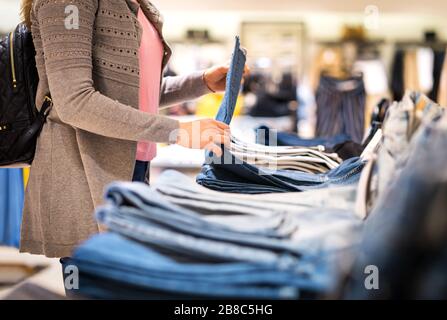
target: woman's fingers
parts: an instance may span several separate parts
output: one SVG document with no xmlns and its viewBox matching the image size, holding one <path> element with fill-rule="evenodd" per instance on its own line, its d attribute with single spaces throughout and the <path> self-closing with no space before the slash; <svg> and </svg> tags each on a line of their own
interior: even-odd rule
<svg viewBox="0 0 447 320">
<path fill-rule="evenodd" d="M 177 140 L 178 144 L 188 148 L 194 148 L 207 149 L 214 152 L 218 156 L 222 155 L 221 148 L 217 145 L 223 145 L 227 147 L 231 146 L 231 135 L 229 126 L 227 124 L 211 119 L 204 119 L 191 122 L 181 123 L 180 126 L 179 136 Z"/>
<path fill-rule="evenodd" d="M 226 124 L 222 122 L 215 120 L 213 120 L 213 125 L 214 125 L 221 129 L 226 130 L 230 130 L 230 129 L 229 125 Z"/>
<path fill-rule="evenodd" d="M 220 73 L 225 75 L 227 74 L 229 70 L 230 65 L 229 63 L 221 66 L 220 66 L 218 70 L 220 71 Z"/>
</svg>

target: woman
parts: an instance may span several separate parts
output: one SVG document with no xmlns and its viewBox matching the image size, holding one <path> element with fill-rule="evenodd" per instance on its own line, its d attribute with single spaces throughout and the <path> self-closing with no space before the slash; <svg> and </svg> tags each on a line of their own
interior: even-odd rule
<svg viewBox="0 0 447 320">
<path fill-rule="evenodd" d="M 155 114 L 158 105 L 167 105 L 198 97 L 211 91 L 224 90 L 227 67 L 217 67 L 183 77 L 172 77 L 161 79 L 162 71 L 172 54 L 162 35 L 162 19 L 156 8 L 147 0 L 21 0 L 25 21 L 31 26 L 36 52 L 36 62 L 40 80 L 37 92 L 36 102 L 39 107 L 47 94 L 51 93 L 54 106 L 40 135 L 26 193 L 21 236 L 21 251 L 53 257 L 69 256 L 75 246 L 99 230 L 93 214 L 95 207 L 101 204 L 104 187 L 112 181 L 119 180 L 144 179 L 148 163 L 155 154 L 154 145 L 148 142 L 177 143 L 185 147 L 207 149 L 221 155 L 220 145 L 228 143 L 228 125 L 209 119 L 183 123 Z M 136 155 L 139 161 L 135 168 Z"/>
</svg>

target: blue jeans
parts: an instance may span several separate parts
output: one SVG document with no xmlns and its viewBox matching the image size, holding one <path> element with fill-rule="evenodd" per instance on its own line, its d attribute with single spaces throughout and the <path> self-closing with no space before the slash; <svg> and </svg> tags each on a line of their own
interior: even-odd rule
<svg viewBox="0 0 447 320">
<path fill-rule="evenodd" d="M 359 220 L 355 215 L 343 208 L 339 209 L 329 205 L 326 209 L 309 206 L 307 210 L 280 209 L 275 212 L 273 207 L 270 215 L 261 216 L 245 214 L 241 209 L 232 211 L 225 217 L 210 213 L 204 214 L 189 210 L 194 204 L 183 203 L 184 207 L 176 205 L 159 193 L 158 188 L 151 188 L 142 184 L 120 183 L 114 183 L 108 187 L 106 194 L 109 204 L 98 209 L 97 216 L 100 222 L 104 224 L 111 230 L 142 242 L 159 247 L 175 254 L 188 255 L 196 260 L 206 258 L 215 261 L 228 261 L 275 262 L 279 265 L 293 264 L 305 254 L 314 253 L 314 248 L 308 244 L 302 246 L 302 241 L 295 242 L 296 235 L 300 239 L 300 231 L 303 226 L 318 226 L 321 222 L 323 229 L 333 222 L 345 221 L 344 225 L 355 228 L 358 224 Z M 331 251 L 333 246 L 322 245 Z M 314 244 L 320 242 L 313 239 Z"/>
<path fill-rule="evenodd" d="M 403 167 L 394 181 L 390 182 L 386 191 L 380 195 L 377 204 L 365 222 L 363 240 L 345 295 L 349 299 L 445 299 L 447 295 L 447 253 L 445 245 L 447 241 L 446 197 L 447 187 L 447 115 L 438 114 L 424 124 L 408 143 L 407 160 L 399 165 Z M 372 265 L 379 269 L 380 283 L 378 290 L 367 290 L 364 285 L 365 277 L 365 268 Z"/>
<path fill-rule="evenodd" d="M 343 185 L 355 182 L 358 180 L 360 172 L 364 165 L 362 161 L 356 158 L 351 159 L 341 164 L 340 167 L 323 174 L 313 174 L 284 170 L 271 171 L 251 165 L 237 158 L 229 150 L 225 149 L 222 157 L 216 157 L 211 153 L 207 153 L 206 162 L 196 180 L 200 184 L 211 189 L 227 192 L 252 194 L 261 193 L 300 191 L 316 188 L 326 187 L 330 185 Z M 239 40 L 236 38 L 236 43 L 226 82 L 227 86 L 224 99 L 217 113 L 216 120 L 230 124 L 234 111 L 242 77 L 246 56 L 239 46 Z"/>
<path fill-rule="evenodd" d="M 284 132 L 278 132 L 275 130 L 273 130 L 266 126 L 261 126 L 256 129 L 256 137 L 257 143 L 261 144 L 268 145 L 270 141 L 276 142 L 277 146 L 293 146 L 312 147 L 316 146 L 321 145 L 325 147 L 325 149 L 333 149 L 336 145 L 352 140 L 347 134 L 339 134 L 331 137 L 321 138 L 323 137 L 307 139 L 301 138 L 295 134 L 288 133 Z"/>
<path fill-rule="evenodd" d="M 362 76 L 355 77 L 345 80 L 341 80 L 327 76 L 322 76 L 316 93 L 317 113 L 317 120 L 316 135 L 319 137 L 331 137 L 340 134 L 346 134 L 350 136 L 354 142 L 361 144 L 364 136 L 366 94 Z"/>
<path fill-rule="evenodd" d="M 135 182 L 140 182 L 144 183 L 149 184 L 149 178 L 150 162 L 137 160 L 135 164 L 135 166 L 132 181 Z"/>
<path fill-rule="evenodd" d="M 303 191 L 313 189 L 324 188 L 335 185 L 347 185 L 358 182 L 364 163 L 360 158 L 353 158 L 345 161 L 338 167 L 322 174 L 315 174 L 286 170 L 277 170 L 273 171 L 248 164 L 237 159 L 227 151 L 224 156 L 232 158 L 225 160 L 224 164 L 218 164 L 219 160 L 213 161 L 212 164 L 203 166 L 201 172 L 196 179 L 197 183 L 214 190 L 227 192 L 252 194 L 282 192 L 292 192 Z"/>
<path fill-rule="evenodd" d="M 225 219 L 240 217 L 239 221 L 231 226 L 248 230 L 252 229 L 250 218 L 257 217 L 256 225 L 261 225 L 275 219 L 287 219 L 290 215 L 294 217 L 301 213 L 314 209 L 322 211 L 332 209 L 354 211 L 357 189 L 357 185 L 309 190 L 302 193 L 291 192 L 293 193 L 250 195 L 217 192 L 200 186 L 188 177 L 176 171 L 169 170 L 162 173 L 152 187 L 166 199 L 171 202 L 199 213 L 204 219 L 221 222 Z M 295 225 L 290 222 L 284 222 L 289 227 Z M 240 216 L 247 216 L 246 221 Z M 219 197 L 218 203 L 215 198 Z M 218 221 L 215 216 L 219 216 Z"/>
<path fill-rule="evenodd" d="M 226 80 L 226 87 L 225 94 L 217 115 L 216 120 L 229 124 L 233 116 L 239 92 L 241 87 L 241 83 L 246 60 L 246 54 L 240 47 L 240 42 L 239 37 L 236 37 L 236 40 L 233 54 Z"/>
<path fill-rule="evenodd" d="M 280 239 L 285 237 L 280 232 L 283 221 L 274 221 L 266 226 L 257 226 L 258 217 L 253 217 L 253 230 L 239 231 L 231 227 L 232 222 L 225 224 L 210 222 L 197 213 L 170 203 L 151 188 L 142 184 L 114 183 L 107 187 L 106 197 L 109 201 L 108 205 L 100 207 L 97 211 L 97 219 L 111 230 L 144 242 L 153 244 L 175 252 L 187 252 L 194 255 L 201 254 L 215 259 L 261 261 L 284 260 L 282 255 L 300 257 L 299 252 L 289 243 Z M 201 237 L 201 241 L 195 241 L 196 237 Z"/>
<path fill-rule="evenodd" d="M 204 263 L 180 263 L 148 247 L 113 233 L 108 233 L 94 236 L 75 251 L 72 259 L 65 260 L 65 265 L 74 265 L 78 267 L 81 273 L 79 293 L 83 295 L 83 289 L 88 290 L 84 294 L 89 295 L 92 286 L 83 287 L 82 274 L 88 274 L 98 278 L 98 282 L 108 279 L 129 285 L 183 296 L 200 295 L 210 298 L 215 297 L 274 299 L 293 299 L 299 297 L 300 290 L 308 288 L 315 290 L 320 290 L 326 287 L 328 279 L 322 277 L 319 282 L 306 276 L 306 261 L 302 261 L 303 268 L 299 270 L 279 268 L 276 264 L 264 264 L 243 262 L 233 263 L 208 264 Z"/>
<path fill-rule="evenodd" d="M 405 162 L 408 157 L 409 147 L 412 136 L 418 129 L 421 122 L 427 123 L 444 112 L 442 108 L 424 95 L 420 93 L 408 91 L 400 102 L 395 102 L 389 109 L 386 116 L 383 131 L 383 143 L 379 153 L 377 162 L 380 169 L 378 177 L 378 183 L 379 193 L 384 193 L 390 182 L 399 170 L 400 164 Z M 420 116 L 416 110 L 417 106 L 423 110 Z"/>
</svg>

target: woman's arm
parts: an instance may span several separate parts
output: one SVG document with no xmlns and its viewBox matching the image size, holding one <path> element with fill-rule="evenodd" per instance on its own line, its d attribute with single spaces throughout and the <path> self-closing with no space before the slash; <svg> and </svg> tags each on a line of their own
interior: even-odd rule
<svg viewBox="0 0 447 320">
<path fill-rule="evenodd" d="M 203 95 L 211 92 L 208 88 L 204 81 L 203 77 L 204 71 L 198 71 L 185 76 L 172 76 L 164 77 L 162 82 L 161 89 L 161 93 L 160 106 L 167 106 L 179 103 L 186 101 L 195 99 Z"/>
<path fill-rule="evenodd" d="M 229 64 L 225 65 L 215 66 L 203 71 L 193 73 L 187 76 L 167 77 L 163 79 L 161 91 L 162 92 L 161 101 L 162 106 L 170 105 L 181 102 L 194 99 L 211 92 L 224 91 L 226 86 L 226 79 L 229 68 Z M 249 69 L 245 64 L 244 69 L 244 76 L 248 75 Z"/>
<path fill-rule="evenodd" d="M 94 89 L 92 77 L 92 42 L 93 28 L 98 2 L 97 0 L 73 0 L 69 3 L 53 0 L 35 0 L 33 9 L 38 22 L 45 60 L 45 64 L 49 87 L 57 114 L 63 122 L 75 127 L 100 135 L 110 137 L 135 141 L 146 140 L 157 142 L 173 142 L 172 131 L 179 128 L 178 121 L 161 116 L 148 114 L 109 98 Z M 65 10 L 67 4 L 76 6 L 79 10 L 79 29 L 67 29 L 64 24 L 66 15 Z"/>
</svg>

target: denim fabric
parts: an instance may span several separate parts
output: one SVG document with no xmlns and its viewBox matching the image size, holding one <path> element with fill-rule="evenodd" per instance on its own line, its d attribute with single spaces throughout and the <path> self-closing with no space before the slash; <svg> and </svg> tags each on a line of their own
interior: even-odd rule
<svg viewBox="0 0 447 320">
<path fill-rule="evenodd" d="M 233 221 L 237 215 L 252 217 L 277 217 L 286 220 L 290 215 L 295 216 L 299 213 L 312 209 L 331 210 L 329 209 L 349 210 L 353 211 L 356 198 L 357 185 L 309 190 L 304 193 L 282 193 L 255 195 L 233 194 L 219 192 L 205 188 L 197 184 L 190 178 L 176 171 L 168 170 L 160 175 L 153 187 L 160 194 L 169 201 L 200 213 L 206 218 L 215 221 L 220 217 L 230 217 Z M 241 217 L 235 226 L 240 227 L 252 221 L 243 222 Z M 263 223 L 263 219 L 258 219 L 257 223 Z M 294 225 L 287 221 L 286 225 Z M 219 201 L 215 202 L 218 197 Z"/>
<path fill-rule="evenodd" d="M 429 94 L 428 97 L 432 100 L 437 102 L 441 80 L 442 70 L 446 59 L 445 58 L 446 53 L 445 50 L 435 50 L 434 55 L 433 76 L 433 88 Z"/>
<path fill-rule="evenodd" d="M 246 54 L 240 47 L 240 42 L 239 37 L 236 37 L 234 51 L 233 53 L 229 71 L 228 70 L 226 81 L 226 87 L 225 94 L 217 115 L 216 120 L 223 122 L 227 124 L 230 124 L 235 109 L 236 103 L 241 86 L 241 82 L 243 74 L 245 64 L 246 60 Z"/>
<path fill-rule="evenodd" d="M 136 160 L 132 181 L 135 182 L 140 182 L 144 183 L 149 184 L 149 162 Z"/>
<path fill-rule="evenodd" d="M 0 245 L 6 245 L 8 246 L 19 247 L 20 239 L 20 229 L 21 225 L 24 196 L 23 171 L 22 169 L 7 169 L 1 168 L 0 171 Z"/>
<path fill-rule="evenodd" d="M 303 279 L 298 275 L 296 281 L 300 282 L 299 288 L 317 291 L 323 288 L 328 289 L 330 279 L 334 280 L 333 275 L 334 261 L 341 251 L 348 249 L 355 244 L 355 239 L 362 222 L 349 210 L 311 208 L 295 212 L 289 207 L 290 212 L 282 211 L 273 212 L 270 216 L 242 215 L 237 212 L 224 216 L 217 209 L 213 212 L 201 215 L 188 209 L 188 205 L 181 207 L 172 204 L 154 188 L 135 183 L 116 183 L 108 187 L 107 194 L 108 204 L 98 209 L 97 215 L 100 222 L 106 225 L 111 232 L 120 234 L 182 263 L 211 264 L 216 267 L 216 273 L 222 264 L 235 263 L 270 266 L 280 270 L 302 273 Z M 296 231 L 286 229 L 292 225 L 298 226 Z M 188 277 L 182 270 L 181 275 Z M 243 220 L 243 226 L 237 225 Z M 86 271 L 94 272 L 94 268 Z"/>
<path fill-rule="evenodd" d="M 408 159 L 395 182 L 391 183 L 386 193 L 381 194 L 377 205 L 366 221 L 363 236 L 363 242 L 345 296 L 349 299 L 443 299 L 447 298 L 447 251 L 445 245 L 447 241 L 446 195 L 447 187 L 447 116 L 438 115 L 420 128 L 419 132 L 410 143 Z M 366 290 L 364 286 L 365 275 L 364 270 L 367 265 L 378 266 L 380 286 L 378 290 Z"/>
<path fill-rule="evenodd" d="M 364 164 L 360 159 L 354 158 L 344 162 L 339 167 L 322 174 L 315 174 L 291 171 L 289 170 L 271 170 L 257 167 L 246 162 L 236 157 L 228 150 L 224 148 L 223 157 L 217 157 L 211 153 L 207 153 L 206 162 L 196 180 L 200 184 L 211 189 L 227 192 L 252 194 L 263 193 L 301 191 L 309 189 L 327 187 L 331 185 L 344 185 L 358 181 L 360 171 Z M 232 118 L 245 62 L 245 55 L 239 47 L 239 39 L 237 38 L 234 52 L 227 79 L 227 88 L 225 98 L 215 119 L 229 124 Z"/>
<path fill-rule="evenodd" d="M 310 201 L 308 209 L 293 211 L 294 198 L 288 199 L 285 194 L 279 194 L 279 200 L 267 195 L 266 199 L 270 198 L 272 209 L 279 202 L 284 204 L 269 214 L 259 215 L 242 213 L 242 208 L 233 212 L 227 207 L 227 214 L 218 208 L 204 215 L 188 209 L 194 205 L 201 206 L 194 200 L 182 207 L 171 203 L 159 190 L 140 183 L 114 183 L 107 188 L 106 195 L 107 205 L 100 207 L 96 213 L 100 223 L 105 224 L 110 232 L 95 236 L 77 249 L 72 259 L 63 264 L 74 264 L 80 269 L 80 288 L 78 293 L 82 296 L 97 298 L 132 298 L 145 299 L 182 298 L 256 298 L 260 299 L 299 298 L 303 292 L 316 294 L 333 290 L 336 263 L 341 253 L 356 246 L 355 240 L 362 222 L 349 210 L 315 208 Z M 181 185 L 184 191 L 191 191 L 189 187 L 173 175 L 168 183 L 158 182 L 167 185 Z M 222 201 L 221 205 L 236 204 L 232 195 L 226 195 L 227 201 Z M 120 283 L 126 289 L 118 294 L 112 292 Z M 102 285 L 110 280 L 118 285 L 109 287 Z M 246 201 L 246 207 L 257 203 Z M 244 199 L 245 195 L 234 195 L 234 197 Z M 293 202 L 288 205 L 288 210 L 284 210 L 286 202 Z M 214 192 L 205 188 L 207 194 Z"/>
<path fill-rule="evenodd" d="M 383 126 L 383 141 L 381 149 L 379 151 L 377 164 L 380 169 L 378 172 L 378 190 L 379 194 L 385 193 L 390 181 L 398 175 L 403 163 L 407 160 L 409 151 L 410 142 L 420 126 L 421 122 L 429 123 L 433 119 L 444 113 L 443 109 L 424 95 L 416 92 L 408 91 L 405 95 L 401 102 L 395 102 L 388 110 Z"/>
<path fill-rule="evenodd" d="M 283 132 L 278 132 L 269 128 L 266 126 L 261 126 L 256 129 L 256 141 L 260 144 L 270 145 L 270 143 L 276 144 L 279 146 L 294 146 L 311 147 L 320 146 L 324 147 L 324 151 L 328 153 L 336 153 L 342 160 L 347 160 L 351 158 L 360 156 L 367 143 L 362 146 L 352 141 L 348 135 L 344 134 L 340 134 L 332 137 L 324 138 L 317 138 L 307 139 L 301 138 L 295 134 Z M 370 129 L 370 134 L 367 136 L 372 138 L 373 134 L 377 131 L 377 124 Z"/>
<path fill-rule="evenodd" d="M 282 233 L 284 220 L 279 220 L 272 217 L 266 218 L 274 221 L 264 224 L 260 217 L 253 217 L 251 230 L 240 231 L 231 227 L 231 219 L 227 224 L 210 222 L 194 212 L 170 203 L 150 188 L 142 184 L 114 183 L 107 188 L 106 195 L 110 203 L 98 209 L 97 214 L 98 220 L 112 230 L 138 240 L 175 252 L 206 256 L 210 259 L 219 259 L 227 261 L 278 261 L 289 260 L 293 256 L 292 260 L 300 256 L 299 252 L 289 243 L 280 239 L 288 236 L 291 232 Z M 200 236 L 200 241 L 196 238 Z"/>
<path fill-rule="evenodd" d="M 258 167 L 279 170 L 291 170 L 312 173 L 324 173 L 339 166 L 342 161 L 336 153 L 322 152 L 323 146 L 313 147 L 275 146 L 266 146 L 258 144 L 245 142 L 233 137 L 231 146 L 229 150 L 231 154 L 248 163 Z"/>
<path fill-rule="evenodd" d="M 346 134 L 350 136 L 354 142 L 361 144 L 364 136 L 366 94 L 362 77 L 354 77 L 344 80 L 333 78 L 326 76 L 321 76 L 320 83 L 316 93 L 317 111 L 317 118 L 316 135 L 319 137 L 331 137 L 340 134 Z"/>
<path fill-rule="evenodd" d="M 226 263 L 216 264 L 194 263 L 180 263 L 148 247 L 112 233 L 108 233 L 95 236 L 78 248 L 75 252 L 72 259 L 65 262 L 77 266 L 81 272 L 130 285 L 184 296 L 195 295 L 203 295 L 209 297 L 227 297 L 272 299 L 285 298 L 297 298 L 301 289 L 323 290 L 331 281 L 323 276 L 311 278 L 308 274 L 306 261 L 301 261 L 301 266 L 291 266 L 279 268 L 276 264 L 242 263 Z M 316 268 L 312 262 L 312 270 L 317 274 L 324 274 L 323 270 Z M 83 292 L 82 280 L 81 278 L 79 292 Z"/>
<path fill-rule="evenodd" d="M 350 159 L 354 157 L 358 157 L 362 155 L 367 144 L 366 143 L 365 147 L 359 144 L 352 141 L 348 141 L 343 143 L 335 145 L 334 147 L 331 151 L 338 155 L 341 159 L 346 160 Z"/>
<path fill-rule="evenodd" d="M 202 218 L 210 222 L 222 223 L 235 228 L 248 230 L 255 225 L 265 223 L 265 217 L 278 218 L 283 217 L 285 226 L 298 226 L 297 230 L 291 233 L 290 240 L 301 254 L 318 256 L 332 254 L 354 245 L 363 221 L 355 215 L 354 210 L 357 186 L 353 185 L 307 191 L 303 193 L 282 193 L 259 195 L 225 194 L 194 185 L 193 181 L 177 172 L 169 171 L 160 176 L 153 188 L 169 201 L 202 214 Z M 284 234 L 288 234 L 287 229 L 282 229 Z M 218 198 L 218 203 L 214 200 Z"/>
<path fill-rule="evenodd" d="M 327 149 L 331 149 L 337 145 L 352 140 L 347 134 L 339 134 L 331 137 L 323 138 L 313 138 L 309 139 L 301 138 L 295 134 L 288 133 L 284 132 L 278 132 L 266 126 L 261 126 L 256 129 L 256 143 L 262 144 L 269 145 L 269 142 L 277 143 L 278 146 L 293 146 L 312 147 L 320 145 Z"/>
<path fill-rule="evenodd" d="M 344 161 L 339 167 L 322 174 L 315 174 L 286 170 L 272 170 L 256 167 L 245 162 L 240 164 L 241 160 L 237 159 L 232 155 L 227 152 L 224 156 L 232 158 L 225 160 L 224 164 L 218 164 L 219 161 L 214 161 L 213 165 L 204 165 L 196 180 L 201 185 L 214 190 L 235 193 L 255 194 L 262 193 L 303 191 L 313 189 L 324 188 L 337 185 L 346 185 L 357 182 L 360 176 L 364 163 L 360 158 L 354 158 Z M 228 163 L 237 163 L 236 165 Z"/>
<path fill-rule="evenodd" d="M 392 68 L 391 73 L 392 77 L 391 82 L 391 89 L 394 101 L 401 101 L 405 93 L 404 74 L 404 59 L 405 53 L 403 49 L 398 49 L 395 53 L 393 60 Z"/>
<path fill-rule="evenodd" d="M 349 136 L 345 134 L 340 134 L 332 137 L 324 138 L 317 138 L 307 139 L 301 138 L 295 134 L 273 130 L 266 126 L 261 126 L 256 129 L 256 142 L 262 144 L 268 145 L 289 146 L 296 146 L 309 147 L 322 146 L 325 152 L 334 153 L 344 160 L 360 156 L 365 147 L 381 125 L 373 124 L 369 131 L 368 136 L 363 145 L 353 142 Z"/>
</svg>

